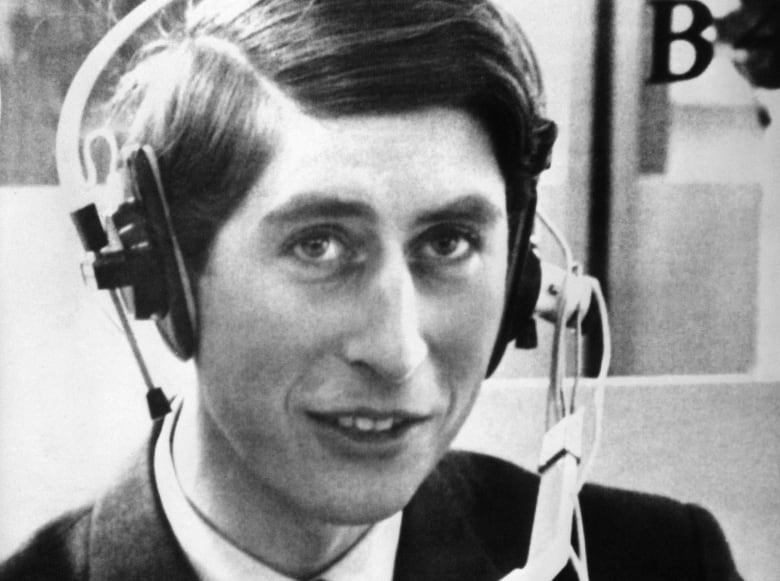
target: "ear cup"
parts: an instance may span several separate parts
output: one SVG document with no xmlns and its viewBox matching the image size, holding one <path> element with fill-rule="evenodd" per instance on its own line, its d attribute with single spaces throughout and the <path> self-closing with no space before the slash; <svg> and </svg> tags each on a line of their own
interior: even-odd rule
<svg viewBox="0 0 780 581">
<path fill-rule="evenodd" d="M 151 311 L 156 314 L 156 324 L 163 338 L 173 352 L 184 361 L 192 356 L 195 348 L 196 318 L 194 298 L 189 277 L 172 224 L 158 165 L 153 151 L 146 145 L 134 151 L 127 160 L 131 190 L 136 200 L 136 206 L 143 214 L 148 232 L 148 239 L 160 268 L 139 275 L 133 288 L 156 287 L 164 289 L 164 293 L 158 293 L 154 298 L 155 302 L 164 299 L 164 303 L 142 304 L 144 313 Z"/>
<path fill-rule="evenodd" d="M 150 237 L 148 225 L 136 196 L 132 200 L 122 203 L 112 215 L 106 225 L 111 248 L 120 249 L 114 252 L 101 254 L 101 269 L 104 282 L 107 265 L 113 258 L 121 277 L 108 284 L 109 287 L 118 289 L 126 306 L 136 319 L 146 319 L 163 316 L 167 313 L 168 296 L 164 278 L 164 266 L 155 244 L 149 244 Z"/>
<path fill-rule="evenodd" d="M 498 366 L 507 346 L 514 340 L 519 348 L 536 348 L 536 330 L 533 313 L 541 288 L 541 265 L 538 257 L 532 248 L 531 237 L 533 232 L 537 199 L 537 186 L 539 174 L 550 166 L 552 149 L 557 135 L 557 125 L 548 119 L 539 119 L 532 136 L 532 149 L 524 163 L 510 179 L 507 188 L 507 205 L 509 220 L 509 255 L 504 312 L 485 377 L 490 377 Z"/>
<path fill-rule="evenodd" d="M 535 323 L 532 316 L 539 292 L 541 281 L 539 259 L 531 249 L 531 236 L 533 229 L 535 215 L 536 195 L 534 186 L 526 186 L 525 206 L 518 211 L 510 213 L 510 244 L 505 303 L 504 311 L 485 377 L 490 377 L 498 366 L 507 346 L 513 341 L 518 341 L 520 347 L 531 348 L 536 347 L 536 334 Z"/>
</svg>

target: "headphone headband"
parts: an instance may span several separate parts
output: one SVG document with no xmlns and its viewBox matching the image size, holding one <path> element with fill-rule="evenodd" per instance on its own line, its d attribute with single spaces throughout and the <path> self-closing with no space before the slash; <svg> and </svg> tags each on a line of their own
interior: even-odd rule
<svg viewBox="0 0 780 581">
<path fill-rule="evenodd" d="M 80 201 L 85 190 L 90 186 L 94 185 L 84 173 L 81 158 L 81 130 L 87 104 L 95 85 L 111 60 L 123 45 L 144 25 L 163 9 L 176 0 L 146 0 L 119 21 L 98 43 L 90 52 L 74 77 L 62 105 L 56 136 L 56 161 L 60 186 Z"/>
</svg>

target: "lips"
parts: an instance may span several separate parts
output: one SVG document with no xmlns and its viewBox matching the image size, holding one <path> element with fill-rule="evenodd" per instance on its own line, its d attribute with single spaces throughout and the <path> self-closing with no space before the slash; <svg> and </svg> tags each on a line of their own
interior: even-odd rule
<svg viewBox="0 0 780 581">
<path fill-rule="evenodd" d="M 386 439 L 400 436 L 414 426 L 426 421 L 430 417 L 425 415 L 406 412 L 380 412 L 375 410 L 358 409 L 353 410 L 326 412 L 308 412 L 308 416 L 320 424 L 323 424 L 353 438 L 358 438 L 362 441 L 369 441 L 373 439 Z"/>
</svg>

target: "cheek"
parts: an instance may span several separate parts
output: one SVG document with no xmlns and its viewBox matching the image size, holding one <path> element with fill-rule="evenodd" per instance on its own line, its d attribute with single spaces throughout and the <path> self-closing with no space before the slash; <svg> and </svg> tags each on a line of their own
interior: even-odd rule
<svg viewBox="0 0 780 581">
<path fill-rule="evenodd" d="M 222 273 L 204 277 L 199 283 L 199 334 L 197 360 L 198 372 L 203 385 L 222 394 L 245 400 L 260 397 L 265 390 L 264 383 L 274 383 L 274 369 L 284 362 L 288 339 L 285 335 L 293 325 L 283 325 L 275 309 L 271 308 L 267 290 L 259 286 L 254 278 L 245 271 L 234 271 L 235 276 L 227 276 Z M 249 402 L 235 401 L 238 406 Z M 266 378 L 265 382 L 259 382 L 262 377 Z"/>
<path fill-rule="evenodd" d="M 316 357 L 301 344 L 301 331 L 305 324 L 298 320 L 305 314 L 289 307 L 295 297 L 273 292 L 274 284 L 256 282 L 264 278 L 253 276 L 250 270 L 232 277 L 221 276 L 203 280 L 201 285 L 199 349 L 196 363 L 200 393 L 205 411 L 234 449 L 250 465 L 265 465 L 259 459 L 270 453 L 282 457 L 289 453 L 295 426 L 290 412 L 301 389 L 301 361 L 311 361 Z"/>
<path fill-rule="evenodd" d="M 441 324 L 438 334 L 439 340 L 431 345 L 431 354 L 438 362 L 439 372 L 443 375 L 442 383 L 449 386 L 453 397 L 452 405 L 458 415 L 467 413 L 476 397 L 480 385 L 484 378 L 488 362 L 493 349 L 504 307 L 504 270 L 497 267 L 494 271 L 487 271 L 477 284 L 471 286 L 454 301 L 449 302 L 438 314 Z"/>
<path fill-rule="evenodd" d="M 498 331 L 504 308 L 505 296 L 505 268 L 500 260 L 491 260 L 482 270 L 472 283 L 466 287 L 448 307 L 448 312 L 445 319 L 448 325 L 446 335 L 450 337 L 454 348 L 472 363 L 476 360 L 487 360 L 492 350 Z"/>
<path fill-rule="evenodd" d="M 204 386 L 219 387 L 220 392 L 230 393 L 236 406 L 254 405 L 260 409 L 268 407 L 270 400 L 275 408 L 287 405 L 286 399 L 295 396 L 294 389 L 304 389 L 307 384 L 300 376 L 307 370 L 311 371 L 332 347 L 336 326 L 322 323 L 323 314 L 310 299 L 270 269 L 260 273 L 250 267 L 228 269 L 224 267 L 217 276 L 205 277 L 200 282 L 200 326 L 197 365 Z"/>
</svg>

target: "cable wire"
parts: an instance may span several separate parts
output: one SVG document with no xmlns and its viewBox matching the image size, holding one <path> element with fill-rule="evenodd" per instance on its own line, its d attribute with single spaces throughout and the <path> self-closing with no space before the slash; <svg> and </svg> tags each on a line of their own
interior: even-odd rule
<svg viewBox="0 0 780 581">
<path fill-rule="evenodd" d="M 593 463 L 600 449 L 602 438 L 605 392 L 606 379 L 611 361 L 611 337 L 607 305 L 600 285 L 597 279 L 592 279 L 593 291 L 598 307 L 603 339 L 603 349 L 600 369 L 594 385 L 593 401 L 594 409 L 594 431 L 591 449 L 581 469 L 578 490 L 582 487 L 587 480 L 592 469 Z"/>
<path fill-rule="evenodd" d="M 567 403 L 564 388 L 566 369 L 566 351 L 565 346 L 566 310 L 571 281 L 583 279 L 579 264 L 575 264 L 570 247 L 558 229 L 541 210 L 537 210 L 537 215 L 542 223 L 551 234 L 563 253 L 565 264 L 565 273 L 557 307 L 548 393 L 546 421 L 549 430 L 553 414 L 557 422 L 576 411 L 576 400 L 582 368 L 582 310 L 578 304 L 575 311 L 576 323 L 574 334 L 574 370 L 569 397 Z M 611 338 L 607 308 L 602 289 L 597 279 L 587 276 L 592 296 L 596 299 L 603 337 L 603 346 L 601 362 L 593 393 L 594 425 L 591 449 L 579 472 L 573 498 L 573 517 L 576 527 L 578 552 L 570 545 L 569 559 L 580 581 L 589 581 L 587 554 L 584 525 L 579 497 L 579 493 L 590 474 L 595 459 L 600 449 L 602 438 L 606 378 L 611 360 Z"/>
</svg>

